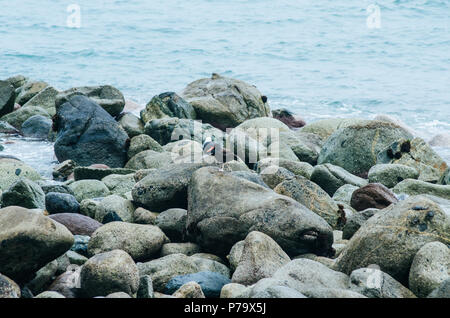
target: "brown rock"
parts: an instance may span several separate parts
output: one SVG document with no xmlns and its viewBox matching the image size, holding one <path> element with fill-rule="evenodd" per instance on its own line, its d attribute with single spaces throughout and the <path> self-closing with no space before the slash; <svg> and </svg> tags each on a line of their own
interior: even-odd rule
<svg viewBox="0 0 450 318">
<path fill-rule="evenodd" d="M 102 226 L 103 224 L 87 216 L 81 214 L 71 213 L 61 213 L 52 215 L 48 217 L 59 223 L 64 225 L 73 235 L 84 235 L 91 236 L 95 230 Z"/>
<path fill-rule="evenodd" d="M 388 188 L 383 185 L 379 183 L 372 183 L 358 189 L 353 192 L 351 200 L 351 206 L 358 211 L 362 211 L 370 208 L 383 209 L 387 207 L 393 203 L 397 203 L 399 201 L 394 194 Z"/>
</svg>

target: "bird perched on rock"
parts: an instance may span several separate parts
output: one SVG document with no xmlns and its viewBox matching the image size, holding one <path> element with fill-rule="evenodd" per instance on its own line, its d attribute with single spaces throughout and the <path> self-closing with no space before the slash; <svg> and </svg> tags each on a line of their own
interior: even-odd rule
<svg viewBox="0 0 450 318">
<path fill-rule="evenodd" d="M 218 162 L 222 164 L 221 166 L 221 170 L 223 170 L 223 164 L 227 162 L 235 160 L 238 161 L 242 161 L 239 157 L 232 152 L 225 148 L 224 148 L 219 144 L 212 141 L 211 137 L 207 137 L 204 142 L 203 145 L 203 152 L 208 155 L 210 156 L 214 156 Z"/>
</svg>

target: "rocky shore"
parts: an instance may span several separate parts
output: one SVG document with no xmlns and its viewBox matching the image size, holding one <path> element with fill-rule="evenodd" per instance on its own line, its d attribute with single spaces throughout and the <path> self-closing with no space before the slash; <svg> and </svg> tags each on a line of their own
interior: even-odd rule
<svg viewBox="0 0 450 318">
<path fill-rule="evenodd" d="M 154 96 L 136 117 L 136 105 L 127 101 L 119 90 L 111 86 L 79 87 L 60 92 L 47 83 L 17 76 L 0 81 L 0 298 L 81 298 L 96 297 L 121 298 L 379 298 L 450 297 L 450 170 L 447 163 L 432 149 L 432 144 L 448 142 L 449 136 L 444 134 L 428 143 L 395 118 L 380 116 L 372 120 L 360 118 L 335 118 L 309 123 L 285 109 L 270 110 L 270 100 L 251 84 L 214 74 L 189 84 L 181 93 L 167 92 Z M 54 154 L 60 163 L 54 167 L 52 180 L 41 175 L 31 166 L 11 155 L 2 155 L 2 136 L 20 135 L 54 142 Z"/>
</svg>

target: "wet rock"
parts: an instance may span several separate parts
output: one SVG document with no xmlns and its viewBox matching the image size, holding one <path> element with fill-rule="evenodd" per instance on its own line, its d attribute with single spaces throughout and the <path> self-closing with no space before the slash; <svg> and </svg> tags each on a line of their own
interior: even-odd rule
<svg viewBox="0 0 450 318">
<path fill-rule="evenodd" d="M 182 98 L 173 92 L 167 92 L 153 97 L 149 103 L 146 106 L 144 110 L 142 110 L 140 114 L 143 122 L 146 123 L 153 119 L 158 119 L 168 117 L 174 117 L 186 119 L 196 119 L 196 113 L 192 105 Z"/>
<path fill-rule="evenodd" d="M 351 285 L 350 289 L 363 295 L 369 298 L 416 298 L 416 296 L 409 290 L 389 275 L 374 267 L 372 268 L 363 268 L 355 270 L 351 273 L 350 278 Z"/>
<path fill-rule="evenodd" d="M 47 211 L 51 214 L 62 213 L 80 213 L 80 208 L 79 203 L 73 195 L 60 193 L 50 192 L 45 195 L 45 207 Z"/>
<path fill-rule="evenodd" d="M 400 138 L 412 138 L 412 136 L 404 129 L 394 124 L 380 121 L 367 121 L 367 122 L 354 125 L 339 129 L 332 134 L 326 141 L 322 149 L 318 160 L 318 164 L 330 163 L 341 167 L 353 174 L 364 174 L 368 172 L 370 168 L 377 163 L 377 157 L 378 153 Z"/>
<path fill-rule="evenodd" d="M 169 209 L 163 212 L 158 215 L 155 222 L 158 227 L 162 229 L 165 234 L 169 237 L 172 242 L 182 242 L 185 237 L 185 232 L 187 215 L 187 211 L 183 209 L 173 208 L 174 209 Z"/>
<path fill-rule="evenodd" d="M 167 284 L 173 277 L 196 273 L 204 271 L 215 272 L 227 277 L 230 275 L 229 270 L 225 265 L 215 261 L 191 256 L 187 256 L 183 254 L 172 254 L 144 263 L 138 263 L 137 266 L 138 266 L 140 275 L 150 275 L 152 279 L 154 288 L 156 291 L 163 292 Z"/>
<path fill-rule="evenodd" d="M 166 284 L 165 291 L 166 294 L 172 294 L 175 292 L 185 284 L 189 282 L 195 282 L 200 285 L 201 289 L 206 297 L 212 297 L 219 298 L 221 290 L 223 286 L 231 282 L 229 278 L 220 274 L 215 272 L 204 271 L 198 273 L 190 274 L 179 276 L 173 278 Z"/>
<path fill-rule="evenodd" d="M 385 208 L 366 221 L 350 240 L 345 249 L 336 261 L 336 269 L 345 273 L 350 274 L 353 270 L 375 264 L 379 265 L 382 271 L 390 275 L 401 283 L 407 286 L 408 275 L 414 256 L 421 247 L 430 242 L 435 241 L 448 242 L 450 222 L 449 216 L 434 202 L 424 197 L 414 196 Z"/>
<path fill-rule="evenodd" d="M 0 118 L 0 120 L 4 121 L 8 123 L 17 129 L 20 130 L 25 121 L 34 116 L 39 115 L 44 117 L 50 119 L 50 116 L 47 111 L 40 107 L 36 106 L 30 106 L 28 107 L 22 107 Z"/>
<path fill-rule="evenodd" d="M 55 103 L 56 107 L 59 108 L 63 104 L 69 102 L 73 97 L 78 96 L 86 96 L 101 107 L 113 117 L 118 116 L 123 110 L 125 105 L 125 101 L 123 96 L 121 92 L 117 89 L 113 87 L 108 85 L 102 86 L 78 87 L 67 90 L 60 93 L 57 97 Z"/>
<path fill-rule="evenodd" d="M 111 222 L 99 228 L 93 233 L 88 246 L 88 254 L 92 256 L 93 255 L 117 249 L 120 249 L 126 252 L 136 261 L 148 260 L 158 254 L 164 244 L 169 242 L 169 240 L 163 232 L 158 227 L 150 225 L 142 225 L 123 222 Z"/>
<path fill-rule="evenodd" d="M 132 258 L 125 252 L 121 250 L 115 250 L 98 254 L 89 259 L 82 268 L 80 276 L 80 287 L 86 297 L 103 296 L 116 292 L 124 292 L 131 296 L 137 293 L 139 285 L 139 274 L 138 269 Z"/>
<path fill-rule="evenodd" d="M 434 184 L 418 180 L 408 179 L 397 184 L 392 190 L 394 193 L 399 194 L 404 193 L 410 195 L 417 195 L 426 194 L 441 197 L 445 199 L 450 198 L 450 185 L 442 185 Z"/>
<path fill-rule="evenodd" d="M 72 213 L 60 213 L 51 215 L 48 217 L 63 225 L 74 235 L 91 236 L 98 228 L 102 226 L 101 223 L 89 217 L 84 215 L 71 212 Z"/>
<path fill-rule="evenodd" d="M 3 192 L 1 199 L 3 207 L 12 206 L 19 206 L 30 209 L 45 209 L 45 195 L 41 188 L 34 182 L 25 178 L 22 178 L 13 183 L 9 189 Z"/>
<path fill-rule="evenodd" d="M 12 112 L 14 108 L 15 94 L 15 90 L 13 86 L 9 82 L 5 81 L 0 81 L 0 117 Z"/>
<path fill-rule="evenodd" d="M 36 106 L 40 107 L 46 110 L 50 116 L 51 116 L 55 115 L 56 111 L 55 106 L 56 95 L 57 96 L 59 92 L 51 86 L 48 86 L 42 90 L 38 93 L 36 95 L 23 105 L 23 107 Z"/>
<path fill-rule="evenodd" d="M 332 197 L 338 189 L 343 186 L 347 184 L 353 185 L 359 187 L 365 186 L 368 182 L 366 180 L 356 176 L 348 172 L 344 169 L 338 166 L 330 164 L 324 164 L 315 166 L 310 179 L 317 184 L 323 189 Z"/>
<path fill-rule="evenodd" d="M 30 137 L 42 139 L 49 139 L 49 133 L 51 132 L 52 122 L 50 119 L 41 115 L 36 115 L 29 118 L 22 124 L 21 131 L 25 137 Z"/>
<path fill-rule="evenodd" d="M 28 281 L 36 271 L 68 250 L 72 245 L 74 240 L 72 234 L 62 225 L 54 221 L 47 217 L 23 208 L 14 206 L 5 208 L 0 210 L 0 243 L 2 247 L 0 250 L 0 272 L 19 283 Z M 28 252 L 33 250 L 33 254 Z"/>
<path fill-rule="evenodd" d="M 54 120 L 54 130 L 58 131 L 58 136 L 54 145 L 56 157 L 61 162 L 70 158 L 82 166 L 87 166 L 100 163 L 114 168 L 124 166 L 127 158 L 127 143 L 128 137 L 126 133 L 112 117 L 96 103 L 84 96 L 74 96 L 64 103 L 57 107 L 57 113 Z"/>
<path fill-rule="evenodd" d="M 160 144 L 148 135 L 141 134 L 136 136 L 132 137 L 128 151 L 128 159 L 130 159 L 142 152 L 147 150 L 151 150 L 157 152 L 162 152 L 164 151 Z"/>
<path fill-rule="evenodd" d="M 130 138 L 140 135 L 144 133 L 144 125 L 140 118 L 130 113 L 125 113 L 120 116 L 120 117 L 118 121 L 121 127 L 123 128 Z"/>
<path fill-rule="evenodd" d="M 80 202 L 86 199 L 89 199 L 108 196 L 107 195 L 110 193 L 109 190 L 103 182 L 96 180 L 82 180 L 73 182 L 69 186 L 70 190 L 73 192 L 75 197 L 78 202 Z"/>
<path fill-rule="evenodd" d="M 381 184 L 377 183 L 371 183 L 354 191 L 352 195 L 351 202 L 351 206 L 358 211 L 362 211 L 370 208 L 383 209 L 390 205 L 398 202 L 398 200 L 394 194 L 387 188 Z"/>
<path fill-rule="evenodd" d="M 271 277 L 272 275 L 277 269 L 290 261 L 289 257 L 273 239 L 260 232 L 254 231 L 249 233 L 244 241 L 242 252 L 239 261 L 232 277 L 232 282 L 247 285 L 251 285 L 264 278 Z"/>
<path fill-rule="evenodd" d="M 389 145 L 378 154 L 377 163 L 390 163 L 406 165 L 416 169 L 419 173 L 419 180 L 429 182 L 437 182 L 441 176 L 448 167 L 446 163 L 423 139 L 419 138 L 409 139 L 405 137 L 401 140 L 400 138 Z"/>
<path fill-rule="evenodd" d="M 434 290 L 439 287 L 441 283 L 450 278 L 450 250 L 448 246 L 440 242 L 433 242 L 423 245 L 414 257 L 409 274 L 409 287 L 418 297 L 426 297 Z"/>
<path fill-rule="evenodd" d="M 319 216 L 292 199 L 278 194 L 273 191 L 241 178 L 235 177 L 225 172 L 221 172 L 218 168 L 206 167 L 198 170 L 193 174 L 188 189 L 189 205 L 188 209 L 187 226 L 188 235 L 207 252 L 225 255 L 235 243 L 245 238 L 249 232 L 256 230 L 266 234 L 273 238 L 288 254 L 298 254 L 311 251 L 320 254 L 328 254 L 332 243 L 332 236 L 331 227 Z M 211 200 L 210 193 L 214 193 L 215 200 Z"/>
<path fill-rule="evenodd" d="M 235 127 L 246 120 L 257 117 L 270 116 L 270 109 L 267 101 L 267 97 L 262 96 L 260 92 L 253 86 L 241 81 L 221 76 L 217 74 L 213 74 L 211 78 L 201 79 L 191 83 L 185 88 L 181 95 L 185 99 L 194 107 L 198 119 L 210 124 L 223 130 L 230 127 Z"/>
</svg>

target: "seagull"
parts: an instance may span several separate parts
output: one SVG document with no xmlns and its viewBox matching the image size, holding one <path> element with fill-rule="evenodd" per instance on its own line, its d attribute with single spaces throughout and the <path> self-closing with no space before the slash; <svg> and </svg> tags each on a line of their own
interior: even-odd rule
<svg viewBox="0 0 450 318">
<path fill-rule="evenodd" d="M 205 141 L 203 144 L 203 152 L 208 155 L 210 156 L 214 156 L 219 163 L 221 163 L 221 166 L 220 171 L 223 171 L 224 165 L 227 162 L 235 160 L 237 161 L 241 161 L 241 159 L 236 155 L 232 152 L 227 149 L 222 147 L 221 145 L 212 141 L 211 137 L 206 137 Z"/>
</svg>

